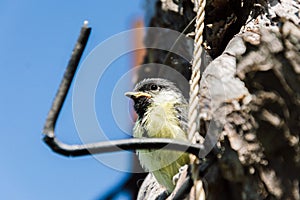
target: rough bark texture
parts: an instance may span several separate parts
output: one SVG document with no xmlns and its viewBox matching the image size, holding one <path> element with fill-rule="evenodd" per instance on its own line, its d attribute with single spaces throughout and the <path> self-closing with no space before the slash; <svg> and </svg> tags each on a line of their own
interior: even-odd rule
<svg viewBox="0 0 300 200">
<path fill-rule="evenodd" d="M 299 1 L 288 0 L 280 1 L 250 0 L 246 1 L 234 0 L 208 0 L 206 8 L 204 43 L 204 47 L 213 60 L 204 71 L 201 82 L 201 110 L 202 122 L 201 133 L 204 137 L 209 127 L 210 122 L 214 121 L 220 129 L 218 146 L 220 150 L 217 161 L 207 171 L 201 178 L 205 187 L 206 199 L 300 199 L 299 191 L 300 171 L 300 147 L 299 143 L 300 129 L 300 24 L 299 13 L 300 5 Z M 180 1 L 175 3 L 171 0 L 158 0 L 156 4 L 156 11 L 151 20 L 150 26 L 164 27 L 179 31 L 183 31 L 195 15 L 192 2 L 187 0 Z M 190 63 L 172 54 L 166 64 L 176 69 L 189 79 L 190 73 Z M 163 191 L 154 187 L 150 187 L 146 180 L 141 188 L 141 198 L 152 197 L 156 193 L 156 197 L 164 199 Z M 150 62 L 163 63 L 167 53 L 152 49 L 147 52 L 145 63 Z M 158 38 L 146 38 L 146 42 L 160 42 Z M 186 34 L 193 32 L 194 26 L 187 28 Z"/>
</svg>

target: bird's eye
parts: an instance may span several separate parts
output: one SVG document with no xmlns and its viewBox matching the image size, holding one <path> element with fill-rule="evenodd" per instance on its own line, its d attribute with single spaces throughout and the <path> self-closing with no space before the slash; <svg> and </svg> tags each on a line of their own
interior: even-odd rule
<svg viewBox="0 0 300 200">
<path fill-rule="evenodd" d="M 151 86 L 150 84 L 150 89 L 153 90 L 158 90 L 159 88 L 156 84 L 152 84 Z"/>
</svg>

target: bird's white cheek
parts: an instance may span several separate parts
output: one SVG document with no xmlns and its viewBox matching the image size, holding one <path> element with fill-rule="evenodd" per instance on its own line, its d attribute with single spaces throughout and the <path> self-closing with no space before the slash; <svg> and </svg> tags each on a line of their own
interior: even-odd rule
<svg viewBox="0 0 300 200">
<path fill-rule="evenodd" d="M 153 100 L 154 104 L 159 105 L 163 104 L 167 102 L 169 102 L 169 103 L 177 101 L 179 99 L 176 94 L 172 93 L 173 92 L 165 91 L 167 92 L 162 92 L 153 98 Z"/>
</svg>

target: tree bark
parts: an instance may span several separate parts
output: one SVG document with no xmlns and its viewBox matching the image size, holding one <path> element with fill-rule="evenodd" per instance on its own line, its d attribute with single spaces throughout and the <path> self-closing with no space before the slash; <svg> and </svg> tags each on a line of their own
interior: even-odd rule
<svg viewBox="0 0 300 200">
<path fill-rule="evenodd" d="M 205 137 L 210 124 L 213 120 L 220 127 L 219 138 L 217 145 L 220 151 L 218 158 L 200 178 L 204 185 L 206 199 L 296 199 L 300 199 L 299 191 L 300 171 L 300 147 L 299 143 L 300 129 L 300 23 L 299 15 L 300 2 L 292 0 L 247 0 L 208 0 L 205 11 L 204 48 L 213 60 L 203 72 L 200 85 L 201 89 L 201 136 Z M 168 28 L 182 32 L 195 17 L 194 6 L 192 2 L 188 0 L 177 1 L 167 0 L 157 0 L 156 9 L 149 26 Z M 144 62 L 164 63 L 176 69 L 189 80 L 191 63 L 173 54 L 165 63 L 167 52 L 148 48 Z M 140 198 L 167 198 L 160 187 L 153 183 L 153 178 L 148 177 L 141 188 L 140 193 Z M 163 42 L 158 38 L 146 38 L 145 42 Z M 188 27 L 185 33 L 190 35 L 194 30 L 194 25 Z M 191 190 L 186 190 L 186 198 L 193 199 L 188 194 Z M 145 73 L 140 72 L 140 80 Z M 191 47 L 186 46 L 186 52 Z M 201 166 L 206 162 L 200 162 Z"/>
</svg>

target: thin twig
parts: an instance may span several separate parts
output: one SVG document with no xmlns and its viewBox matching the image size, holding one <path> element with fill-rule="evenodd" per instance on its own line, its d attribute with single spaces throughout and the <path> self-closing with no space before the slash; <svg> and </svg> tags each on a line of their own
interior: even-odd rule
<svg viewBox="0 0 300 200">
<path fill-rule="evenodd" d="M 183 37 L 187 37 L 187 35 L 185 34 L 188 29 L 193 24 L 196 19 L 196 17 L 194 17 L 184 29 L 176 39 L 168 51 L 168 52 L 164 59 L 163 64 L 165 65 L 170 56 L 170 55 L 173 51 L 173 50 L 177 44 L 179 40 Z"/>
</svg>

